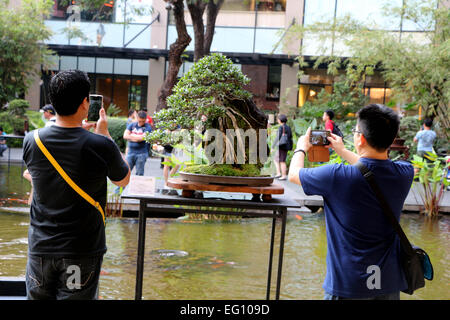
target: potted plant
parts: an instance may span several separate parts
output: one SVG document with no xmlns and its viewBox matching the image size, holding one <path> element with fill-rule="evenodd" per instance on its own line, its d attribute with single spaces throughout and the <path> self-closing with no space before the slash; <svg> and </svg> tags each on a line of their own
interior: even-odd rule
<svg viewBox="0 0 450 320">
<path fill-rule="evenodd" d="M 253 102 L 251 93 L 242 88 L 250 81 L 232 61 L 221 54 L 212 54 L 201 59 L 193 65 L 189 71 L 181 78 L 173 89 L 173 93 L 167 99 L 168 108 L 157 112 L 154 116 L 156 123 L 156 130 L 147 135 L 146 141 L 150 143 L 168 144 L 175 145 L 188 137 L 195 141 L 191 144 L 191 151 L 198 154 L 199 150 L 205 155 L 190 161 L 182 172 L 188 174 L 242 177 L 261 177 L 261 169 L 266 161 L 260 151 L 264 149 L 267 154 L 267 126 L 268 118 Z M 167 134 L 174 131 L 185 134 L 171 135 Z M 188 143 L 184 140 L 185 150 Z"/>
</svg>

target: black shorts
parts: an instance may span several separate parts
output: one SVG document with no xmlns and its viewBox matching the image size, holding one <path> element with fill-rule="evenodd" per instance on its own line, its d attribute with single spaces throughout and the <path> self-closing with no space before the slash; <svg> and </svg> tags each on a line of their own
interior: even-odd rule
<svg viewBox="0 0 450 320">
<path fill-rule="evenodd" d="M 288 151 L 283 149 L 280 149 L 278 150 L 278 154 L 277 158 L 278 162 L 286 162 L 287 155 Z"/>
</svg>

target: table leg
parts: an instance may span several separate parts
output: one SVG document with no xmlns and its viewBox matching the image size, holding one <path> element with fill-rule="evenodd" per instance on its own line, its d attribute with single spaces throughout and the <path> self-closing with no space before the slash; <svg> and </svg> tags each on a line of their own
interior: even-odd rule
<svg viewBox="0 0 450 320">
<path fill-rule="evenodd" d="M 276 300 L 279 300 L 281 286 L 282 268 L 283 259 L 284 247 L 284 242 L 286 226 L 287 218 L 287 210 L 288 209 L 284 208 L 279 212 L 282 214 L 282 222 L 280 240 L 279 257 L 278 272 L 277 281 L 276 296 Z"/>
<path fill-rule="evenodd" d="M 271 237 L 270 246 L 269 259 L 268 274 L 267 289 L 266 296 L 266 300 L 270 300 L 270 296 L 271 278 L 272 273 L 273 255 L 274 242 L 275 232 L 276 218 L 275 216 L 272 220 L 272 224 Z M 274 215 L 276 215 L 276 211 L 274 211 Z"/>
<path fill-rule="evenodd" d="M 136 277 L 135 300 L 142 300 L 143 271 L 144 265 L 145 243 L 146 220 L 145 211 L 145 207 L 146 203 L 142 200 L 140 201 L 139 218 L 138 244 L 137 260 Z"/>
</svg>

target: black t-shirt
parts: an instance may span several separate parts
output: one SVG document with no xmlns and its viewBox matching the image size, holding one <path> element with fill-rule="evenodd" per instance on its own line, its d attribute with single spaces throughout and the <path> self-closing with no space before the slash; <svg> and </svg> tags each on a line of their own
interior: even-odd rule
<svg viewBox="0 0 450 320">
<path fill-rule="evenodd" d="M 72 189 L 51 164 L 41 151 L 34 140 L 34 132 L 30 132 L 24 139 L 23 150 L 23 158 L 32 177 L 34 190 L 30 213 L 30 224 L 28 237 L 29 253 L 37 255 L 57 257 L 66 256 L 73 256 L 100 255 L 106 252 L 105 233 L 102 216 L 99 211 Z M 128 174 L 128 167 L 124 161 L 116 144 L 106 137 L 92 133 L 82 128 L 65 128 L 54 125 L 39 130 L 39 137 L 46 148 L 72 180 L 104 208 L 106 204 L 107 190 L 107 176 L 113 181 L 121 181 Z"/>
</svg>

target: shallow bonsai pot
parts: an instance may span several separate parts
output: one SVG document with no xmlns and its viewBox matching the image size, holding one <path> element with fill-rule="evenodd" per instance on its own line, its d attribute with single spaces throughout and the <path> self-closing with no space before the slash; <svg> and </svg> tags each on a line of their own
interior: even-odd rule
<svg viewBox="0 0 450 320">
<path fill-rule="evenodd" d="M 181 179 L 185 181 L 202 183 L 207 184 L 235 185 L 246 186 L 268 186 L 273 183 L 274 177 L 249 177 L 227 176 L 217 176 L 213 175 L 197 174 L 182 172 L 179 173 Z"/>
</svg>

